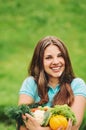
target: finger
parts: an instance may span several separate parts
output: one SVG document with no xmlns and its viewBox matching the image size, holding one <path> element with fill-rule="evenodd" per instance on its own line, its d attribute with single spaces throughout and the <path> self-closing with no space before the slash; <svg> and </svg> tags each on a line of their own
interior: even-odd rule
<svg viewBox="0 0 86 130">
<path fill-rule="evenodd" d="M 25 112 L 25 116 L 29 118 L 30 117 L 32 117 L 30 114 L 26 113 Z"/>
<path fill-rule="evenodd" d="M 70 130 L 72 127 L 72 121 L 73 120 L 69 119 L 67 128 L 66 129 L 66 130 Z"/>
<path fill-rule="evenodd" d="M 28 120 L 28 116 L 27 118 L 25 115 L 22 115 L 22 117 L 25 124 Z"/>
<path fill-rule="evenodd" d="M 32 121 L 36 121 L 34 120 L 36 119 L 27 113 L 25 113 L 26 119 L 27 117 L 30 121 L 34 122 Z"/>
</svg>

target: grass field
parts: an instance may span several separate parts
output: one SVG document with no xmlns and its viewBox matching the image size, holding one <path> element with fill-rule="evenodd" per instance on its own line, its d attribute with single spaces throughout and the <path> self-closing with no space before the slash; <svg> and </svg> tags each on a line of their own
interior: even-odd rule
<svg viewBox="0 0 86 130">
<path fill-rule="evenodd" d="M 86 53 L 86 4 L 86 0 L 52 0 L 54 1 L 46 0 L 14 0 L 0 0 L 0 94 L 1 98 L 0 102 L 0 106 L 4 105 L 4 106 L 17 104 L 18 98 L 18 92 L 22 83 L 24 79 L 27 75 L 27 69 L 31 59 L 34 48 L 38 41 L 38 40 L 47 35 L 55 35 L 65 42 L 66 45 L 69 51 L 74 70 L 77 76 L 81 77 L 82 78 L 86 81 L 86 59 L 85 61 Z M 0 125 L 0 129 L 7 130 L 12 130 L 16 128 L 13 126 L 6 127 L 3 122 Z"/>
</svg>

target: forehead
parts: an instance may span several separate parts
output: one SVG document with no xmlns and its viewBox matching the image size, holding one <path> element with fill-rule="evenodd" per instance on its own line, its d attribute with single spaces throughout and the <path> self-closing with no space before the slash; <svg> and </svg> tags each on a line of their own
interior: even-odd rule
<svg viewBox="0 0 86 130">
<path fill-rule="evenodd" d="M 44 55 L 47 54 L 60 53 L 61 52 L 58 46 L 53 44 L 50 44 L 50 45 L 46 47 L 44 51 Z"/>
</svg>

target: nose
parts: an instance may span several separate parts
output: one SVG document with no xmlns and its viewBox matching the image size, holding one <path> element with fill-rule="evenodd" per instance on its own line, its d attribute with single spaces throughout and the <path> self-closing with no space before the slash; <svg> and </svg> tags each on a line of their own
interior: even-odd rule
<svg viewBox="0 0 86 130">
<path fill-rule="evenodd" d="M 53 59 L 53 64 L 58 64 L 59 62 L 58 58 L 56 57 L 54 58 Z"/>
</svg>

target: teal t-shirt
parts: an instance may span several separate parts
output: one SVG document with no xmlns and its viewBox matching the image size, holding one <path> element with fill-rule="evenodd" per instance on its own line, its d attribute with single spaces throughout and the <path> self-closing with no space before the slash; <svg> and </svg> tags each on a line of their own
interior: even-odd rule
<svg viewBox="0 0 86 130">
<path fill-rule="evenodd" d="M 37 85 L 33 77 L 31 76 L 29 77 L 27 77 L 24 81 L 19 92 L 19 94 L 25 94 L 31 96 L 34 100 L 35 102 L 39 102 L 40 101 L 40 97 L 38 96 L 38 92 Z M 75 78 L 71 83 L 71 87 L 75 96 L 78 95 L 80 95 L 86 97 L 86 85 L 84 81 L 80 78 Z M 52 104 L 53 97 L 54 97 L 56 93 L 58 93 L 60 89 L 60 86 L 58 85 L 54 88 L 51 86 L 49 86 L 48 94 L 49 98 L 49 102 L 45 105 L 51 106 Z"/>
</svg>

